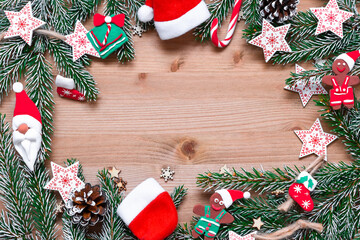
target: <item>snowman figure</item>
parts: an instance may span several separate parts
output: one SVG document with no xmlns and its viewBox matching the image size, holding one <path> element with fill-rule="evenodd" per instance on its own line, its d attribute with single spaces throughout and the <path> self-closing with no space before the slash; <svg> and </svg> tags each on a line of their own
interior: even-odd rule
<svg viewBox="0 0 360 240">
<path fill-rule="evenodd" d="M 347 74 L 353 69 L 355 62 L 360 55 L 359 49 L 351 52 L 342 54 L 337 57 L 332 65 L 332 69 L 335 75 L 323 76 L 322 83 L 327 85 L 331 85 L 334 87 L 330 91 L 330 106 L 335 110 L 340 109 L 342 104 L 348 108 L 353 108 L 354 104 L 354 99 L 353 88 L 351 87 L 360 83 L 359 76 L 348 76 Z"/>
</svg>

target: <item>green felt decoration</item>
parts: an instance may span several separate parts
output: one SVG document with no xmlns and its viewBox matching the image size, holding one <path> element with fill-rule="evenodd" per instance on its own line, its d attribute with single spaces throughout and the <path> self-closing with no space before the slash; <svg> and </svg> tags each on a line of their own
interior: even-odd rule
<svg viewBox="0 0 360 240">
<path fill-rule="evenodd" d="M 111 25 L 111 29 L 108 36 L 106 43 L 102 45 L 108 30 L 108 27 L 106 23 L 105 23 L 100 26 L 96 27 L 95 27 L 90 31 L 87 34 L 88 39 L 99 54 L 102 59 L 106 58 L 112 53 L 118 49 L 125 43 L 129 40 L 128 39 L 125 33 L 121 28 L 116 25 L 112 23 L 110 23 Z"/>
</svg>

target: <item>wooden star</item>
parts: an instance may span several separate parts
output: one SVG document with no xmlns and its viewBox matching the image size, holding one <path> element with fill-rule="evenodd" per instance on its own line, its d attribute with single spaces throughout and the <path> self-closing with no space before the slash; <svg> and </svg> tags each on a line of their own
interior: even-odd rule
<svg viewBox="0 0 360 240">
<path fill-rule="evenodd" d="M 126 185 L 127 185 L 127 181 L 125 181 L 121 178 L 114 178 L 114 182 L 115 182 L 119 190 L 119 192 L 125 191 L 127 190 Z"/>
<path fill-rule="evenodd" d="M 258 229 L 259 231 L 260 229 L 264 224 L 261 220 L 261 217 L 260 217 L 256 219 L 253 219 L 253 223 L 254 222 L 252 226 L 253 227 Z"/>
<path fill-rule="evenodd" d="M 115 168 L 117 167 L 112 167 L 112 169 L 108 171 L 110 174 L 111 178 L 118 178 L 119 174 L 119 173 L 122 171 Z"/>
<path fill-rule="evenodd" d="M 220 174 L 223 174 L 230 173 L 230 169 L 228 168 L 226 164 L 220 169 Z"/>
</svg>

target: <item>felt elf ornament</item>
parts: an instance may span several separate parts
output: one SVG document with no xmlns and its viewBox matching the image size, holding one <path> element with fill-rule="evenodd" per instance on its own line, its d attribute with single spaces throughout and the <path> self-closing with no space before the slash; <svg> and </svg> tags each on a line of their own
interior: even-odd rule
<svg viewBox="0 0 360 240">
<path fill-rule="evenodd" d="M 314 190 L 317 184 L 317 182 L 308 172 L 304 171 L 302 172 L 301 172 L 297 178 L 296 182 L 291 185 L 289 189 L 289 194 L 293 200 L 299 204 L 305 211 L 312 211 L 314 207 L 314 204 L 312 199 L 310 195 L 310 192 Z"/>
<path fill-rule="evenodd" d="M 360 55 L 360 51 L 356 50 L 351 52 L 342 54 L 337 57 L 333 63 L 332 69 L 335 75 L 329 75 L 323 77 L 322 82 L 327 85 L 331 85 L 334 87 L 330 91 L 330 106 L 335 110 L 340 109 L 342 104 L 348 108 L 353 108 L 354 104 L 354 98 L 353 89 L 351 86 L 359 84 L 360 80 L 358 76 L 348 76 L 347 74 L 351 71 L 354 66 L 355 62 Z"/>
<path fill-rule="evenodd" d="M 85 97 L 82 93 L 75 89 L 75 83 L 73 79 L 69 78 L 65 78 L 59 75 L 57 75 L 55 83 L 57 87 L 57 93 L 58 93 L 60 97 L 62 97 L 74 100 L 81 101 L 85 101 Z"/>
<path fill-rule="evenodd" d="M 31 100 L 23 89 L 23 85 L 18 82 L 13 84 L 13 89 L 16 94 L 16 103 L 14 111 L 14 115 L 12 120 L 13 136 L 13 140 L 15 148 L 31 171 L 35 170 L 34 169 L 34 165 L 36 161 L 39 151 L 41 147 L 42 139 L 42 122 L 40 113 L 34 102 Z"/>
<path fill-rule="evenodd" d="M 210 198 L 210 206 L 196 205 L 193 209 L 194 213 L 201 216 L 192 233 L 193 238 L 197 238 L 204 234 L 204 240 L 215 238 L 219 230 L 221 224 L 229 224 L 233 222 L 234 218 L 231 214 L 226 212 L 225 209 L 231 206 L 235 200 L 243 198 L 250 198 L 250 192 L 244 192 L 236 190 L 230 190 L 222 189 L 215 192 Z"/>
<path fill-rule="evenodd" d="M 206 21 L 210 16 L 207 6 L 203 0 L 146 0 L 144 5 L 138 9 L 138 17 L 141 22 L 147 22 L 154 20 L 155 27 L 159 35 L 160 39 L 166 40 L 178 37 L 182 35 Z"/>
<path fill-rule="evenodd" d="M 122 219 L 136 237 L 142 240 L 159 240 L 164 239 L 172 233 L 176 228 L 178 221 L 178 217 L 176 208 L 169 193 L 164 190 L 155 179 L 149 178 L 140 184 L 133 190 L 128 195 L 122 202 L 117 209 L 117 213 Z"/>
<path fill-rule="evenodd" d="M 93 21 L 95 28 L 88 32 L 87 36 L 89 40 L 102 59 L 104 59 L 112 53 L 118 49 L 125 43 L 129 40 L 128 39 L 125 32 L 120 28 L 124 26 L 125 16 L 124 14 L 113 15 L 109 16 L 104 16 L 98 13 L 94 15 L 94 19 Z"/>
</svg>

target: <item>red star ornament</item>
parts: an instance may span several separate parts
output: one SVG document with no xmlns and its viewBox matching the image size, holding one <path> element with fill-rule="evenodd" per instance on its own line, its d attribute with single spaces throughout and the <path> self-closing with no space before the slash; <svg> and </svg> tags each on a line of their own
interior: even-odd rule
<svg viewBox="0 0 360 240">
<path fill-rule="evenodd" d="M 261 35 L 258 36 L 249 42 L 250 44 L 263 48 L 264 55 L 266 63 L 267 62 L 268 62 L 274 54 L 275 52 L 279 51 L 290 52 L 292 51 L 285 39 L 285 37 L 290 27 L 290 24 L 284 25 L 279 27 L 275 27 L 270 24 L 269 22 L 264 19 L 263 20 L 262 31 Z"/>
<path fill-rule="evenodd" d="M 324 32 L 329 31 L 330 31 L 337 35 L 341 38 L 343 38 L 343 28 L 342 24 L 348 19 L 354 15 L 354 13 L 349 12 L 341 10 L 339 8 L 336 0 L 330 0 L 326 6 L 327 7 L 317 8 L 309 8 L 318 19 L 319 20 L 315 34 L 317 35 Z"/>
<path fill-rule="evenodd" d="M 44 188 L 46 189 L 59 191 L 60 194 L 64 201 L 65 202 L 67 202 L 69 198 L 70 193 L 75 189 L 85 185 L 85 183 L 83 182 L 77 177 L 79 165 L 79 161 L 70 166 L 66 168 L 63 167 L 53 162 L 51 162 L 53 177 L 46 185 Z"/>
<path fill-rule="evenodd" d="M 304 83 L 306 82 L 300 80 L 296 82 L 296 84 L 292 86 L 290 86 L 286 85 L 284 89 L 299 93 L 299 94 L 303 107 L 305 107 L 313 95 L 320 94 L 326 94 L 328 93 L 319 81 L 318 80 L 317 82 L 315 77 L 310 77 L 308 83 Z M 295 66 L 295 71 L 297 74 L 302 72 L 306 70 L 297 64 Z"/>
<path fill-rule="evenodd" d="M 252 233 L 249 234 L 245 236 L 241 236 L 232 231 L 229 231 L 229 240 L 254 240 L 256 239 L 252 236 L 255 234 L 256 234 L 256 232 Z"/>
<path fill-rule="evenodd" d="M 73 61 L 75 61 L 84 55 L 84 54 L 88 54 L 96 57 L 100 57 L 98 53 L 92 45 L 90 41 L 88 39 L 86 35 L 88 32 L 84 26 L 82 25 L 80 21 L 77 21 L 75 28 L 75 32 L 72 34 L 64 36 L 66 37 L 65 42 L 72 46 L 73 50 Z"/>
<path fill-rule="evenodd" d="M 10 22 L 10 26 L 5 34 L 4 38 L 11 38 L 16 36 L 20 36 L 28 45 L 31 45 L 33 32 L 36 29 L 47 23 L 37 18 L 33 17 L 32 11 L 31 2 L 28 2 L 20 12 L 4 11 L 6 16 Z"/>
<path fill-rule="evenodd" d="M 325 156 L 325 160 L 327 160 L 327 150 L 326 146 L 330 144 L 332 142 L 337 139 L 337 136 L 330 134 L 324 132 L 323 130 L 319 119 L 318 118 L 309 130 L 296 130 L 294 131 L 295 133 L 300 139 L 303 143 L 302 148 L 300 152 L 299 158 L 301 158 L 308 155 L 313 153 L 317 155 L 318 156 L 324 155 Z"/>
</svg>

